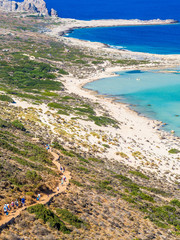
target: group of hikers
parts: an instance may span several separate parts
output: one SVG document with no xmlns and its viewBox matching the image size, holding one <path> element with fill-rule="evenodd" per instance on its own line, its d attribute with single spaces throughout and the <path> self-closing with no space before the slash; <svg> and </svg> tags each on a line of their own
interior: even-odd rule
<svg viewBox="0 0 180 240">
<path fill-rule="evenodd" d="M 7 215 L 8 215 L 10 211 L 16 208 L 19 208 L 19 206 L 24 207 L 25 205 L 25 197 L 24 197 L 20 199 L 20 205 L 18 200 L 17 198 L 14 202 L 13 200 L 10 204 L 5 204 L 3 210 L 4 208 L 4 214 Z"/>
<path fill-rule="evenodd" d="M 61 180 L 61 184 L 62 186 L 65 181 L 66 183 L 66 176 L 64 174 Z"/>
<path fill-rule="evenodd" d="M 24 207 L 25 205 L 25 203 L 26 201 L 24 196 L 23 198 L 19 199 L 19 202 L 17 198 L 14 202 L 13 200 L 10 204 L 5 204 L 3 210 L 4 208 L 4 214 L 7 215 L 8 215 L 10 211 L 16 209 L 20 207 Z M 61 179 L 61 184 L 62 186 L 65 181 L 66 183 L 66 177 L 64 174 L 63 177 Z M 60 166 L 60 170 L 63 174 L 65 171 L 65 167 Z M 46 150 L 51 151 L 51 148 L 49 144 L 46 145 Z M 36 200 L 39 201 L 41 197 L 40 193 L 38 193 Z M 57 191 L 59 191 L 59 186 L 57 186 Z"/>
<path fill-rule="evenodd" d="M 14 200 L 16 201 L 11 200 L 13 201 L 9 204 L 5 204 L 3 208 L 5 216 L 6 215 L 8 215 L 11 210 L 14 210 L 20 207 L 24 207 L 25 205 L 25 201 L 26 203 L 25 197 L 21 198 L 18 202 L 18 199 Z M 40 196 L 40 192 L 37 196 L 37 201 L 40 200 L 41 194 Z"/>
</svg>

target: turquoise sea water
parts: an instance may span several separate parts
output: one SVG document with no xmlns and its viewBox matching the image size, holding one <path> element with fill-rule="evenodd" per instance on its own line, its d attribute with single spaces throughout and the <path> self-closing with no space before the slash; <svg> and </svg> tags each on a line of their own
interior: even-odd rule
<svg viewBox="0 0 180 240">
<path fill-rule="evenodd" d="M 88 84 L 86 87 L 97 90 L 102 94 L 117 96 L 119 100 L 131 104 L 136 104 L 136 106 L 130 106 L 134 109 L 151 118 L 160 120 L 169 124 L 164 128 L 169 131 L 172 129 L 176 130 L 176 134 L 180 136 L 180 111 L 180 74 L 166 73 L 155 72 L 121 72 L 119 77 L 101 80 Z M 166 19 L 171 18 L 180 21 L 180 13 L 179 15 L 180 4 L 179 0 L 128 0 L 81 0 L 77 1 L 71 0 L 62 1 L 52 0 L 46 0 L 49 9 L 52 7 L 57 10 L 60 17 L 74 18 L 83 20 L 100 19 L 139 19 L 143 20 L 152 19 Z M 93 41 L 97 41 L 105 43 L 117 48 L 123 48 L 128 50 L 164 54 L 180 54 L 180 24 L 174 25 L 154 26 L 102 28 L 86 29 L 78 29 L 71 33 L 70 36 L 77 38 Z M 138 78 L 142 79 L 139 81 L 135 80 Z"/>
<path fill-rule="evenodd" d="M 130 104 L 130 107 L 135 110 L 150 118 L 155 119 L 162 121 L 168 124 L 162 128 L 168 131 L 175 130 L 177 136 L 180 136 L 180 71 L 176 70 L 175 73 L 166 73 L 159 71 L 133 71 L 119 72 L 117 77 L 108 78 L 89 83 L 85 85 L 85 88 L 97 91 L 102 94 L 118 98 L 120 102 L 122 102 Z"/>
</svg>

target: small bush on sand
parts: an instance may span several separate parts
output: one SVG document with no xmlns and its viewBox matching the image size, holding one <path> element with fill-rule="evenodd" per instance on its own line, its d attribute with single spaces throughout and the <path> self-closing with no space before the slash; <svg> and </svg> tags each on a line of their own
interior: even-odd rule
<svg viewBox="0 0 180 240">
<path fill-rule="evenodd" d="M 177 149 L 170 149 L 168 152 L 171 154 L 175 154 L 180 153 L 180 151 Z"/>
</svg>

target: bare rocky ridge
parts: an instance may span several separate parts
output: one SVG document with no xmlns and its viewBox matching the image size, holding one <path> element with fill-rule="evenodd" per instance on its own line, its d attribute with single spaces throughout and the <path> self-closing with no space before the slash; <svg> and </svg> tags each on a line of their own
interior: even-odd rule
<svg viewBox="0 0 180 240">
<path fill-rule="evenodd" d="M 50 13 L 49 13 L 44 0 L 24 0 L 24 2 L 20 2 L 5 0 L 0 0 L 0 11 L 13 12 L 20 12 L 37 13 L 45 16 L 49 16 L 57 17 L 57 12 L 53 9 L 51 9 Z"/>
</svg>

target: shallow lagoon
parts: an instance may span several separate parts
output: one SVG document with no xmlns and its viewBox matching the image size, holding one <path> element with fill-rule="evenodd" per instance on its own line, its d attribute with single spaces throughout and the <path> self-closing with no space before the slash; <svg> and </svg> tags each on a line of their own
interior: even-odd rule
<svg viewBox="0 0 180 240">
<path fill-rule="evenodd" d="M 117 77 L 102 79 L 86 84 L 85 88 L 97 91 L 99 92 L 99 94 L 107 95 L 118 98 L 120 102 L 128 103 L 132 109 L 137 111 L 147 117 L 158 120 L 168 124 L 162 128 L 168 131 L 175 130 L 176 135 L 180 136 L 180 70 L 164 70 L 155 70 L 153 71 L 133 71 L 119 72 Z"/>
</svg>

